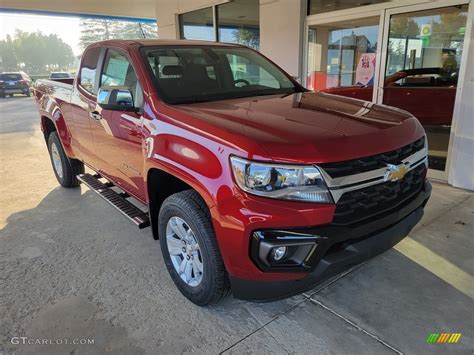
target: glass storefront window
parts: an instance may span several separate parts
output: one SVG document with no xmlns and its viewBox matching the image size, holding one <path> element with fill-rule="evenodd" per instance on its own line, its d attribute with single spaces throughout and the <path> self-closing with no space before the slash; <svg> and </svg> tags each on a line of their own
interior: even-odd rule
<svg viewBox="0 0 474 355">
<path fill-rule="evenodd" d="M 179 15 L 179 21 L 181 28 L 181 39 L 202 40 L 215 41 L 215 36 L 213 16 L 213 9 L 214 8 L 210 7 L 186 13 Z"/>
<path fill-rule="evenodd" d="M 235 0 L 235 1 L 217 6 L 217 13 L 218 33 L 219 41 L 224 42 L 239 43 L 255 49 L 259 48 L 259 0 Z"/>
<path fill-rule="evenodd" d="M 353 97 L 370 101 L 372 100 L 373 86 L 376 69 L 376 58 L 379 16 L 369 18 L 309 27 L 309 35 L 307 87 L 314 90 L 328 92 L 340 95 Z"/>
<path fill-rule="evenodd" d="M 370 5 L 387 2 L 390 2 L 391 0 L 337 0 L 308 0 L 308 15 L 312 15 L 351 8 L 362 6 Z"/>
<path fill-rule="evenodd" d="M 445 170 L 456 91 L 463 46 L 467 17 L 468 6 L 464 5 L 395 15 L 391 16 L 383 96 L 383 103 L 389 105 L 401 108 L 413 114 L 421 123 L 424 127 L 428 137 L 429 147 L 429 164 L 431 169 Z"/>
</svg>

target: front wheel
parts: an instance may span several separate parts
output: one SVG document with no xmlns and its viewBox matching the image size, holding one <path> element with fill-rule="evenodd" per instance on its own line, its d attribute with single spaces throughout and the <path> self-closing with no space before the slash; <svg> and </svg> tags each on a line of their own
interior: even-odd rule
<svg viewBox="0 0 474 355">
<path fill-rule="evenodd" d="M 204 306 L 217 303 L 229 292 L 229 284 L 228 279 L 211 222 L 209 210 L 195 190 L 187 190 L 175 194 L 167 198 L 161 207 L 158 218 L 158 224 L 161 248 L 166 266 L 173 281 L 182 294 L 192 302 L 200 306 Z"/>
<path fill-rule="evenodd" d="M 68 158 L 65 153 L 58 137 L 57 132 L 52 132 L 48 138 L 48 148 L 54 172 L 57 179 L 61 186 L 68 188 L 79 186 L 80 183 L 76 176 L 85 172 L 83 163 L 77 160 Z"/>
</svg>

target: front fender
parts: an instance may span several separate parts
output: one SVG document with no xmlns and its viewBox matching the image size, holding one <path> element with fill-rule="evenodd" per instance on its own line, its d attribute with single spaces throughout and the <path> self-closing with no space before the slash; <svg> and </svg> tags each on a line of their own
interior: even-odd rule
<svg viewBox="0 0 474 355">
<path fill-rule="evenodd" d="M 153 137 L 154 141 L 154 149 L 150 157 L 146 162 L 147 170 L 154 168 L 164 171 L 174 176 L 189 185 L 199 193 L 210 210 L 223 196 L 223 191 L 228 187 L 229 191 L 228 195 L 231 196 L 228 166 L 226 158 L 216 156 L 213 152 L 219 149 L 213 150 L 213 143 L 211 142 L 206 146 L 188 138 L 179 135 L 168 133 L 164 133 Z"/>
</svg>

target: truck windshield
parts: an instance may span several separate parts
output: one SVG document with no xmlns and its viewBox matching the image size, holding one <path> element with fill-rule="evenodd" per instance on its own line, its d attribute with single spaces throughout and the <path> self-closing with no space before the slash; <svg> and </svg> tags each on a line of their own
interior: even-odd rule
<svg viewBox="0 0 474 355">
<path fill-rule="evenodd" d="M 288 94 L 301 91 L 301 87 L 297 86 L 277 67 L 256 52 L 247 48 L 208 46 L 165 46 L 161 47 L 147 47 L 142 51 L 154 77 L 159 96 L 166 102 L 174 104 L 201 102 L 267 95 L 282 94 Z"/>
</svg>

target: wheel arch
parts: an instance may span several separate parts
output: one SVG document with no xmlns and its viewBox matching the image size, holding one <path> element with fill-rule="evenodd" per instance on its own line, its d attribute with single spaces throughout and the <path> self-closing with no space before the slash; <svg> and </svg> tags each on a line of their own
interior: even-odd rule
<svg viewBox="0 0 474 355">
<path fill-rule="evenodd" d="M 53 121 L 50 117 L 44 115 L 42 116 L 41 117 L 41 126 L 45 141 L 47 142 L 50 134 L 55 131 L 57 132 L 57 129 Z"/>
<path fill-rule="evenodd" d="M 208 209 L 210 209 L 209 202 L 209 196 L 207 199 L 203 193 L 203 189 L 199 187 L 197 183 L 188 182 L 172 173 L 166 171 L 157 167 L 151 167 L 147 172 L 147 182 L 146 182 L 148 198 L 149 211 L 151 222 L 152 231 L 154 239 L 159 239 L 157 220 L 158 213 L 165 199 L 174 194 L 186 190 L 195 190 L 204 202 Z"/>
</svg>

